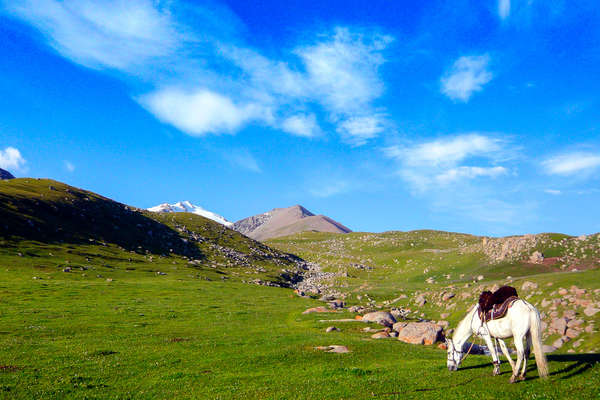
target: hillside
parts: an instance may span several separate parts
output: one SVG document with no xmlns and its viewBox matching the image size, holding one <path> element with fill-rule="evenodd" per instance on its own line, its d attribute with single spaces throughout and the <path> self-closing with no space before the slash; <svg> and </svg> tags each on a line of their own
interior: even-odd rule
<svg viewBox="0 0 600 400">
<path fill-rule="evenodd" d="M 303 268 L 301 260 L 295 257 L 272 249 L 204 217 L 189 213 L 153 213 L 116 202 L 94 193 L 51 180 L 43 179 L 13 179 L 0 182 L 0 253 L 13 256 L 18 254 L 31 263 L 62 269 L 68 263 L 87 268 L 96 267 L 132 271 L 146 263 L 154 265 L 157 271 L 167 265 L 184 265 L 188 273 L 204 272 L 205 276 L 287 285 L 296 275 L 296 270 Z"/>
<path fill-rule="evenodd" d="M 300 285 L 308 293 L 317 286 L 321 293 L 328 293 L 345 300 L 347 304 L 370 309 L 385 309 L 396 308 L 413 317 L 447 321 L 452 328 L 457 323 L 471 304 L 475 303 L 481 291 L 496 288 L 504 284 L 515 285 L 520 294 L 539 308 L 546 324 L 545 340 L 550 346 L 561 337 L 549 327 L 564 316 L 576 326 L 571 338 L 562 337 L 565 342 L 561 344 L 563 350 L 583 352 L 600 350 L 600 337 L 596 328 L 600 322 L 600 234 L 576 237 L 559 234 L 545 234 L 492 238 L 437 231 L 414 231 L 410 232 L 356 233 L 341 235 L 322 233 L 304 233 L 266 241 L 270 246 L 296 254 L 323 267 L 316 279 L 307 278 L 305 282 L 312 282 L 314 286 Z"/>
<path fill-rule="evenodd" d="M 323 215 L 316 215 L 299 205 L 286 208 L 276 208 L 265 213 L 249 217 L 236 222 L 232 228 L 248 236 L 257 240 L 265 240 L 271 238 L 279 237 L 307 231 L 338 233 L 347 233 L 352 231 L 350 229 L 328 217 Z"/>
</svg>

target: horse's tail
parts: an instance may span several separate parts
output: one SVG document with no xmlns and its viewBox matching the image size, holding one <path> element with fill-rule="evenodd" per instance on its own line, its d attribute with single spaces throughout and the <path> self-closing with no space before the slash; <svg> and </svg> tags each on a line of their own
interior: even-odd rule
<svg viewBox="0 0 600 400">
<path fill-rule="evenodd" d="M 533 351 L 538 371 L 539 376 L 543 378 L 547 377 L 549 372 L 548 367 L 547 360 L 543 351 L 542 334 L 541 321 L 539 313 L 532 305 L 530 308 L 530 333 L 533 345 Z"/>
</svg>

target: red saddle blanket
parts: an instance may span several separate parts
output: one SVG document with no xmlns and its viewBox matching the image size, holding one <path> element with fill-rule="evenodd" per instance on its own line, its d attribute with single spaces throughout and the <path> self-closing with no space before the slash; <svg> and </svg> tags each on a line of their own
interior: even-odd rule
<svg viewBox="0 0 600 400">
<path fill-rule="evenodd" d="M 511 296 L 506 299 L 503 303 L 499 305 L 495 305 L 492 309 L 484 313 L 479 308 L 479 316 L 482 321 L 487 321 L 500 319 L 504 317 L 509 309 L 515 301 L 520 298 L 516 296 Z"/>
</svg>

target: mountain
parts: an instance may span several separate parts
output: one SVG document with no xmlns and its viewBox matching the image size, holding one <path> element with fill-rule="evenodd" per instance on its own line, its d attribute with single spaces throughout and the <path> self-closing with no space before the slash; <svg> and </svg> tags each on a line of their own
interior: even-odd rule
<svg viewBox="0 0 600 400">
<path fill-rule="evenodd" d="M 99 262 L 93 267 L 105 272 L 114 270 L 116 264 L 123 271 L 133 268 L 148 271 L 155 271 L 159 264 L 173 272 L 176 264 L 185 269 L 187 274 L 196 273 L 221 279 L 251 278 L 261 284 L 286 286 L 298 278 L 297 272 L 305 269 L 304 262 L 297 257 L 280 252 L 209 219 L 195 214 L 175 212 L 166 213 L 152 212 L 122 204 L 97 194 L 48 179 L 22 178 L 0 181 L 0 254 L 21 254 L 27 262 L 64 263 L 75 258 L 85 263 Z"/>
<path fill-rule="evenodd" d="M 14 179 L 15 177 L 9 172 L 0 168 L 0 180 L 5 180 Z"/>
<path fill-rule="evenodd" d="M 285 236 L 306 231 L 311 231 L 337 233 L 348 233 L 352 231 L 343 225 L 324 215 L 316 215 L 299 205 L 286 208 L 276 208 L 270 211 L 243 219 L 234 223 L 233 228 L 239 232 L 244 234 L 256 240 L 263 240 L 271 238 Z"/>
<path fill-rule="evenodd" d="M 153 212 L 169 213 L 178 212 L 187 212 L 202 216 L 212 220 L 228 227 L 232 227 L 233 223 L 229 221 L 220 215 L 207 210 L 199 206 L 194 205 L 189 201 L 183 201 L 173 204 L 163 203 L 157 206 L 149 208 L 146 210 Z"/>
</svg>

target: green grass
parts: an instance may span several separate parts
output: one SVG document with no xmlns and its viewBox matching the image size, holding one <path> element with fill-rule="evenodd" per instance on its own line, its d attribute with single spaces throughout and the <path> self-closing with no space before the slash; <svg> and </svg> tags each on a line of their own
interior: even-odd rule
<svg viewBox="0 0 600 400">
<path fill-rule="evenodd" d="M 282 273 L 295 267 L 293 253 L 321 263 L 326 270 L 348 272 L 334 281 L 337 288 L 349 294 L 348 302 L 359 303 L 373 297 L 373 307 L 402 293 L 426 293 L 429 303 L 417 310 L 409 298 L 393 304 L 415 308 L 415 314 L 437 319 L 444 309 L 435 295 L 451 286 L 456 293 L 469 292 L 469 298 L 455 301 L 447 319 L 455 325 L 482 286 L 500 282 L 509 274 L 515 277 L 517 286 L 527 279 L 539 283 L 540 289 L 528 295 L 531 302 L 538 302 L 552 290 L 574 284 L 590 289 L 600 287 L 596 268 L 582 272 L 561 272 L 519 263 L 489 264 L 481 254 L 462 251 L 482 239 L 468 235 L 431 231 L 339 235 L 308 233 L 268 242 L 282 251 L 265 246 L 204 218 L 189 214 L 152 214 L 55 181 L 27 179 L 0 182 L 0 398 L 149 399 L 287 399 L 444 398 L 471 399 L 559 398 L 596 399 L 600 392 L 599 354 L 551 354 L 549 380 L 538 380 L 531 360 L 528 381 L 509 386 L 509 365 L 503 364 L 503 376 L 492 377 L 489 357 L 469 356 L 460 372 L 450 373 L 445 366 L 445 352 L 435 347 L 416 346 L 389 339 L 372 341 L 360 322 L 336 323 L 341 332 L 325 333 L 326 325 L 318 319 L 351 318 L 348 312 L 302 315 L 304 309 L 323 304 L 311 298 L 300 298 L 287 289 L 244 284 L 259 279 L 285 283 Z M 573 238 L 556 235 L 543 251 L 571 252 L 573 257 L 595 256 L 598 237 L 591 247 L 576 246 Z M 329 354 L 314 350 L 315 346 L 343 344 L 352 351 L 348 354 Z M 599 335 L 593 333 L 579 349 L 588 352 L 600 346 Z M 480 284 L 471 283 L 476 274 L 486 275 Z M 437 281 L 431 285 L 423 282 L 430 275 Z M 367 269 L 354 268 L 355 264 L 367 265 Z"/>
<path fill-rule="evenodd" d="M 365 340 L 362 323 L 337 324 L 342 332 L 324 333 L 326 325 L 317 321 L 324 316 L 301 315 L 301 311 L 317 302 L 292 295 L 290 290 L 224 282 L 193 280 L 162 279 L 137 273 L 109 282 L 58 272 L 41 280 L 33 280 L 34 269 L 3 267 L 0 271 L 0 347 L 0 397 L 8 399 L 53 398 L 80 398 L 119 399 L 123 398 L 294 399 L 433 398 L 597 398 L 600 385 L 600 358 L 596 355 L 555 355 L 550 358 L 551 377 L 545 381 L 538 380 L 531 361 L 530 381 L 513 385 L 508 384 L 509 366 L 504 363 L 502 376 L 492 378 L 488 357 L 468 356 L 463 370 L 452 373 L 445 369 L 445 352 L 436 348 L 405 344 L 395 340 Z M 332 344 L 347 345 L 352 354 L 330 354 L 317 351 L 312 347 Z M 327 313 L 327 318 L 345 316 Z"/>
</svg>

